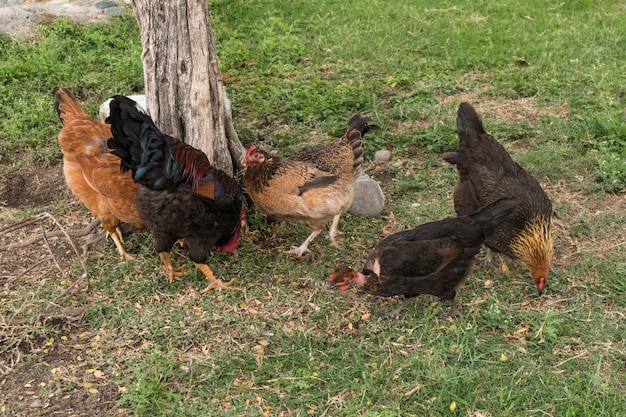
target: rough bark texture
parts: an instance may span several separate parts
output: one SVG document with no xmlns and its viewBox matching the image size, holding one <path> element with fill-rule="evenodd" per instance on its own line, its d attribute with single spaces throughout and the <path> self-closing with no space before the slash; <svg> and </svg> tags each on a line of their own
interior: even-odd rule
<svg viewBox="0 0 626 417">
<path fill-rule="evenodd" d="M 233 165 L 238 167 L 245 151 L 232 125 L 232 118 L 226 106 L 225 92 L 219 69 L 215 44 L 210 22 L 206 0 L 172 0 L 168 1 L 132 0 L 133 9 L 141 32 L 145 90 L 148 111 L 162 131 L 180 139 L 204 151 L 213 165 L 229 173 L 233 173 Z"/>
</svg>

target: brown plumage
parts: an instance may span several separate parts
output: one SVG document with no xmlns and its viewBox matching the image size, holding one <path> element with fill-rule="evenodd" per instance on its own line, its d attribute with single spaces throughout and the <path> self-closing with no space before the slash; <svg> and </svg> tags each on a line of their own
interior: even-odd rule
<svg viewBox="0 0 626 417">
<path fill-rule="evenodd" d="M 367 124 L 371 119 L 355 115 L 350 119 L 346 135 L 332 143 L 317 146 L 289 158 L 280 158 L 269 154 L 253 145 L 247 152 L 244 161 L 247 166 L 244 177 L 245 186 L 250 197 L 261 211 L 274 221 L 298 221 L 308 226 L 313 231 L 302 244 L 287 252 L 300 256 L 308 250 L 308 245 L 321 231 L 331 219 L 330 238 L 333 245 L 337 246 L 338 224 L 340 217 L 351 205 L 354 195 L 354 181 L 358 175 L 363 158 L 362 136 L 369 131 L 379 129 L 376 125 Z"/>
<path fill-rule="evenodd" d="M 114 96 L 110 103 L 110 115 L 107 121 L 111 123 L 113 138 L 107 142 L 111 152 L 120 157 L 118 169 L 132 172 L 132 178 L 140 185 L 136 197 L 138 212 L 155 238 L 155 247 L 163 262 L 170 282 L 180 273 L 173 268 L 168 252 L 177 240 L 182 240 L 189 251 L 189 257 L 210 282 L 204 291 L 214 288 L 219 291 L 228 285 L 215 277 L 206 262 L 211 250 L 232 251 L 238 244 L 241 222 L 244 216 L 243 193 L 238 183 L 224 172 L 213 167 L 203 152 L 159 131 L 149 116 L 132 100 L 123 96 Z"/>
<path fill-rule="evenodd" d="M 120 159 L 107 151 L 107 141 L 111 136 L 110 126 L 89 116 L 80 106 L 76 98 L 68 88 L 60 88 L 56 95 L 55 108 L 63 124 L 58 136 L 59 143 L 63 154 L 63 166 L 66 183 L 75 196 L 99 219 L 103 227 L 112 238 L 123 261 L 133 257 L 124 250 L 120 222 L 126 222 L 142 228 L 146 225 L 140 218 L 135 202 L 135 197 L 138 187 L 132 179 L 130 173 L 120 173 Z"/>
<path fill-rule="evenodd" d="M 470 103 L 462 103 L 458 109 L 457 122 L 459 137 L 459 145 L 457 150 L 444 154 L 443 159 L 457 167 L 460 176 L 454 192 L 454 206 L 458 215 L 466 215 L 474 211 L 479 207 L 501 198 L 517 198 L 520 204 L 498 231 L 486 240 L 485 244 L 493 251 L 504 254 L 513 259 L 519 259 L 530 266 L 533 279 L 541 295 L 547 281 L 553 252 L 553 243 L 551 226 L 552 204 L 539 183 L 533 176 L 513 160 L 504 147 L 485 131 L 480 118 Z"/>
<path fill-rule="evenodd" d="M 421 225 L 412 230 L 398 232 L 383 239 L 369 255 L 361 273 L 343 265 L 338 266 L 331 276 L 330 285 L 344 291 L 351 285 L 359 285 L 369 294 L 388 297 L 403 294 L 407 299 L 400 307 L 384 315 L 389 318 L 397 318 L 400 312 L 420 294 L 430 294 L 452 302 L 449 315 L 454 317 L 459 315 L 456 293 L 471 270 L 474 256 L 478 253 L 485 238 L 493 234 L 519 202 L 513 199 L 503 199 L 488 205 L 472 215 L 446 219 Z"/>
</svg>

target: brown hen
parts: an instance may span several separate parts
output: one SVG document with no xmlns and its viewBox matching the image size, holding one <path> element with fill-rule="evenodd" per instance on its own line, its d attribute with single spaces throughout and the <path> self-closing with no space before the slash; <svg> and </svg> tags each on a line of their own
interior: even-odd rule
<svg viewBox="0 0 626 417">
<path fill-rule="evenodd" d="M 485 131 L 480 118 L 470 103 L 461 103 L 457 115 L 457 125 L 459 137 L 459 145 L 457 150 L 444 154 L 443 159 L 457 167 L 460 176 L 454 192 L 454 206 L 458 216 L 467 215 L 481 206 L 502 198 L 517 198 L 520 204 L 498 231 L 485 240 L 485 244 L 493 251 L 504 254 L 513 259 L 519 259 L 530 266 L 533 279 L 541 295 L 548 278 L 553 252 L 553 242 L 551 225 L 552 203 L 536 179 L 528 172 L 512 159 L 503 146 Z"/>
<path fill-rule="evenodd" d="M 451 301 L 450 316 L 455 317 L 459 315 L 459 304 L 456 293 L 471 270 L 474 256 L 478 253 L 485 238 L 492 235 L 519 203 L 513 199 L 504 199 L 493 203 L 468 216 L 461 216 L 423 224 L 412 230 L 401 231 L 383 239 L 369 255 L 361 273 L 343 265 L 336 267 L 330 279 L 330 285 L 344 291 L 351 285 L 359 285 L 369 294 L 387 297 L 398 295 L 403 295 L 408 299 L 396 309 L 381 316 L 393 319 L 420 294 L 429 294 Z"/>
<path fill-rule="evenodd" d="M 146 225 L 140 218 L 135 202 L 137 187 L 129 173 L 120 173 L 120 159 L 107 151 L 107 141 L 111 136 L 110 126 L 89 116 L 80 106 L 76 98 L 68 88 L 60 88 L 56 95 L 55 108 L 63 124 L 58 136 L 59 143 L 63 154 L 63 166 L 66 183 L 75 196 L 99 219 L 103 227 L 113 240 L 122 260 L 133 258 L 124 250 L 120 221 L 142 228 Z"/>
<path fill-rule="evenodd" d="M 272 156 L 253 145 L 247 152 L 244 161 L 247 166 L 244 177 L 244 183 L 248 193 L 259 209 L 274 221 L 297 221 L 303 223 L 313 231 L 302 244 L 287 252 L 299 257 L 306 252 L 311 241 L 318 235 L 328 222 L 332 220 L 329 234 L 332 245 L 337 246 L 338 226 L 340 217 L 350 206 L 354 197 L 354 182 L 359 173 L 363 159 L 362 136 L 369 131 L 379 129 L 376 125 L 369 124 L 370 118 L 355 115 L 350 119 L 346 134 L 335 142 L 314 147 L 294 156 L 287 158 Z"/>
</svg>

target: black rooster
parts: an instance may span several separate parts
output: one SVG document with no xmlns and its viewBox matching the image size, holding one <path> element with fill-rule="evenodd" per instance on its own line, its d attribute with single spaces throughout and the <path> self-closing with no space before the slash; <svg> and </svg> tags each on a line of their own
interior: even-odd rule
<svg viewBox="0 0 626 417">
<path fill-rule="evenodd" d="M 123 96 L 114 96 L 110 104 L 110 115 L 106 121 L 110 123 L 113 137 L 107 142 L 111 152 L 121 158 L 121 171 L 132 171 L 133 180 L 140 184 L 136 197 L 136 204 L 140 215 L 155 238 L 155 246 L 163 262 L 170 282 L 181 273 L 172 266 L 168 252 L 177 240 L 182 240 L 189 249 L 189 257 L 211 282 L 202 292 L 214 288 L 221 291 L 227 285 L 214 276 L 206 261 L 213 247 L 220 251 L 231 251 L 237 246 L 242 221 L 244 216 L 243 193 L 238 183 L 224 172 L 213 167 L 203 152 L 176 139 L 160 132 L 151 119 L 133 100 Z"/>
</svg>

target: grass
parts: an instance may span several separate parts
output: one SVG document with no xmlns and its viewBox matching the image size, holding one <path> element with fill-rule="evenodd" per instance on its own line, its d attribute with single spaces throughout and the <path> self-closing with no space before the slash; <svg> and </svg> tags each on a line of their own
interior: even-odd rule
<svg viewBox="0 0 626 417">
<path fill-rule="evenodd" d="M 329 247 L 323 238 L 313 241 L 312 253 L 297 261 L 279 252 L 305 239 L 308 231 L 297 225 L 282 225 L 276 238 L 254 206 L 248 211 L 248 229 L 239 248 L 231 254 L 213 254 L 208 262 L 218 277 L 235 280 L 241 291 L 199 295 L 206 281 L 190 262 L 185 279 L 167 284 L 148 233 L 129 235 L 127 249 L 138 256 L 134 262 L 117 263 L 115 247 L 110 243 L 88 256 L 90 289 L 56 303 L 81 276 L 80 266 L 62 239 L 56 240 L 58 269 L 50 261 L 27 273 L 28 260 L 46 256 L 45 246 L 21 249 L 14 264 L 3 258 L 2 325 L 8 331 L 0 358 L 17 372 L 6 374 L 4 387 L 28 384 L 51 404 L 78 397 L 85 404 L 104 402 L 107 415 L 344 416 L 614 416 L 619 411 L 626 382 L 624 327 L 626 276 L 625 214 L 626 94 L 626 15 L 621 2 L 457 2 L 375 1 L 315 2 L 254 0 L 209 2 L 222 71 L 228 74 L 226 87 L 234 109 L 236 129 L 245 145 L 260 142 L 287 154 L 343 134 L 347 119 L 357 111 L 369 115 L 383 128 L 366 136 L 366 160 L 382 147 L 391 150 L 397 164 L 368 172 L 383 184 L 387 200 L 384 217 L 371 219 L 345 215 L 340 226 L 345 233 L 341 251 Z M 397 321 L 378 321 L 375 314 L 393 309 L 399 300 L 375 299 L 357 291 L 339 293 L 326 288 L 325 278 L 339 261 L 358 267 L 385 230 L 395 231 L 454 214 L 450 200 L 457 174 L 439 156 L 456 145 L 455 111 L 462 99 L 476 103 L 488 129 L 544 184 L 555 206 L 556 249 L 554 266 L 545 294 L 538 299 L 525 266 L 512 264 L 513 274 L 490 273 L 478 265 L 462 290 L 462 318 L 452 321 L 444 317 L 449 305 L 425 295 Z M 30 166 L 53 166 L 61 162 L 56 136 L 59 124 L 51 104 L 57 87 L 70 86 L 91 114 L 110 94 L 142 92 L 141 42 L 132 16 L 121 16 L 108 23 L 77 27 L 63 18 L 38 29 L 36 41 L 16 41 L 0 36 L 0 170 L 7 175 Z M 90 215 L 73 200 L 32 208 L 1 208 L 3 226 L 45 208 L 70 227 Z M 79 321 L 37 319 L 73 307 L 88 306 Z M 0 415 L 25 413 L 27 403 L 14 400 L 0 403 Z M 184 249 L 175 250 L 177 262 L 186 262 Z M 29 326 L 11 324 L 13 319 L 28 320 Z M 22 229 L 13 238 L 24 239 L 30 232 Z"/>
</svg>

